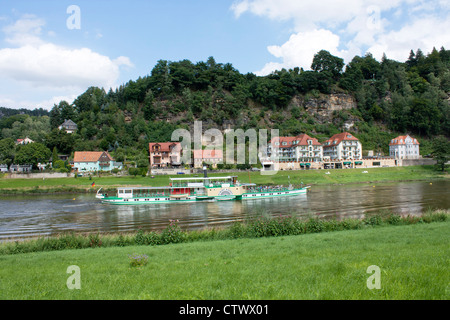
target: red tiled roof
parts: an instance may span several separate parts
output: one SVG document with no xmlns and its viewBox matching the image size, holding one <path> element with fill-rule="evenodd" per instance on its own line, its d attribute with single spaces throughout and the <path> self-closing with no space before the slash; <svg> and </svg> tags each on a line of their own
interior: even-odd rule
<svg viewBox="0 0 450 320">
<path fill-rule="evenodd" d="M 338 145 L 343 141 L 359 141 L 359 139 L 358 139 L 351 134 L 347 132 L 344 132 L 334 135 L 329 139 L 324 142 L 324 147 L 330 147 Z"/>
<path fill-rule="evenodd" d="M 412 139 L 412 143 L 415 144 L 419 145 L 419 141 L 418 143 L 417 139 L 413 138 L 408 135 L 403 135 L 405 136 L 399 136 L 391 140 L 390 144 L 388 145 L 402 145 L 406 144 L 406 140 L 408 136 L 410 138 Z"/>
<path fill-rule="evenodd" d="M 179 142 L 159 142 L 155 143 L 149 143 L 149 149 L 151 153 L 152 151 L 152 146 L 157 145 L 158 145 L 162 148 L 158 151 L 165 152 L 170 152 L 170 146 L 175 145 L 175 147 L 179 150 L 177 151 L 181 151 L 181 143 Z"/>
<path fill-rule="evenodd" d="M 280 137 L 276 137 L 270 140 L 270 142 L 274 147 L 283 148 L 287 148 L 295 146 L 305 146 L 309 145 L 307 140 L 312 140 L 312 144 L 310 145 L 322 146 L 316 138 L 313 138 L 306 134 L 301 134 L 297 136 Z M 274 145 L 275 142 L 279 142 L 279 145 L 277 146 Z M 283 142 L 287 142 L 287 145 L 282 145 Z M 299 141 L 298 143 L 294 143 L 295 141 Z"/>
<path fill-rule="evenodd" d="M 105 154 L 109 159 L 111 162 L 113 159 L 109 154 L 109 153 L 105 151 L 94 152 L 88 151 L 75 151 L 74 156 L 74 162 L 97 162 L 101 156 L 105 153 Z"/>
</svg>

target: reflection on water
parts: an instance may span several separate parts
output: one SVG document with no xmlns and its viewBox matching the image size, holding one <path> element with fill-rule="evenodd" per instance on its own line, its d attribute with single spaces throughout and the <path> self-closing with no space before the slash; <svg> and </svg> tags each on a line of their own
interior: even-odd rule
<svg viewBox="0 0 450 320">
<path fill-rule="evenodd" d="M 423 182 L 380 184 L 366 184 L 335 186 L 313 186 L 307 194 L 289 197 L 233 201 L 137 205 L 127 205 L 117 206 L 99 203 L 93 195 L 8 196 L 0 198 L 0 239 L 17 239 L 31 236 L 46 235 L 75 231 L 84 232 L 126 232 L 135 231 L 140 228 L 146 231 L 164 229 L 171 220 L 178 220 L 182 229 L 187 230 L 228 225 L 235 221 L 241 221 L 256 215 L 276 216 L 280 215 L 317 216 L 321 218 L 361 217 L 368 212 L 388 209 L 401 214 L 419 215 L 428 208 L 450 208 L 449 181 L 432 182 Z"/>
</svg>

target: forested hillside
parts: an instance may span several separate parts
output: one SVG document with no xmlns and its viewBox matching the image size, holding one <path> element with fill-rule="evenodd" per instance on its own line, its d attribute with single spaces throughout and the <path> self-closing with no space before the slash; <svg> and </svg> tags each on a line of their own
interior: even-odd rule
<svg viewBox="0 0 450 320">
<path fill-rule="evenodd" d="M 315 55 L 309 72 L 299 68 L 277 71 L 267 76 L 257 76 L 251 73 L 242 74 L 229 63 L 217 63 L 212 56 L 206 62 L 176 61 L 160 60 L 146 76 L 128 82 L 115 90 L 106 91 L 102 88 L 90 87 L 72 102 L 62 101 L 53 107 L 48 116 L 40 114 L 3 115 L 0 121 L 0 163 L 11 163 L 21 150 L 13 144 L 15 139 L 27 136 L 45 147 L 45 156 L 50 152 L 69 154 L 76 150 L 109 150 L 119 161 L 133 159 L 137 161 L 147 159 L 149 142 L 169 141 L 173 130 L 177 128 L 189 128 L 195 119 L 204 121 L 203 128 L 214 127 L 221 129 L 225 123 L 235 128 L 278 128 L 282 135 L 294 135 L 304 132 L 322 141 L 326 138 L 345 129 L 353 133 L 362 141 L 364 150 L 388 151 L 389 140 L 399 134 L 409 133 L 417 137 L 423 145 L 421 153 L 428 153 L 428 141 L 438 135 L 450 136 L 450 50 L 441 49 L 425 54 L 419 49 L 415 52 L 411 50 L 408 60 L 403 63 L 385 58 L 378 62 L 370 53 L 363 57 L 356 56 L 345 67 L 343 59 L 323 50 Z M 319 105 L 331 95 L 340 95 L 355 102 L 354 108 L 338 110 L 323 115 L 308 107 L 312 104 Z M 56 129 L 66 119 L 71 119 L 79 126 L 76 134 L 68 134 Z"/>
</svg>

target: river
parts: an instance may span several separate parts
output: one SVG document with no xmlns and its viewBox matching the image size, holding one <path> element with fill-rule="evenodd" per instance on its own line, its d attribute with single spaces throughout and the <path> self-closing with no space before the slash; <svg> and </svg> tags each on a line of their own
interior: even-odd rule
<svg viewBox="0 0 450 320">
<path fill-rule="evenodd" d="M 233 201 L 116 206 L 100 203 L 93 194 L 68 194 L 5 196 L 0 196 L 0 241 L 18 240 L 30 237 L 51 235 L 70 232 L 127 232 L 136 231 L 140 228 L 146 231 L 163 229 L 169 224 L 169 220 L 179 220 L 180 227 L 184 230 L 188 230 L 229 225 L 235 221 L 241 221 L 253 215 L 267 215 L 272 216 L 283 215 L 312 216 L 322 218 L 335 217 L 339 218 L 350 217 L 354 218 L 363 217 L 365 213 L 386 209 L 401 214 L 420 215 L 428 208 L 450 209 L 450 181 L 434 181 L 432 182 L 414 182 L 313 186 L 307 194 L 298 196 L 240 201 Z"/>
</svg>

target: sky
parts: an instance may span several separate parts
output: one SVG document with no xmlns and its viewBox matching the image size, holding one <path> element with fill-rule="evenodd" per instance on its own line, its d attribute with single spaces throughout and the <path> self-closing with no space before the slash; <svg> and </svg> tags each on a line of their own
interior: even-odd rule
<svg viewBox="0 0 450 320">
<path fill-rule="evenodd" d="M 93 0 L 89 1 L 79 0 L 0 0 L 0 106 L 12 108 L 43 108 L 49 110 L 63 99 L 70 103 L 90 86 L 104 87 L 106 91 L 151 73 L 158 60 L 178 61 L 187 59 L 194 63 L 205 61 L 211 56 L 219 63 L 230 63 L 243 74 L 250 72 L 264 76 L 276 70 L 298 67 L 309 70 L 315 53 L 325 50 L 349 63 L 354 56 L 363 56 L 370 52 L 379 62 L 384 53 L 390 59 L 405 62 L 411 49 L 415 51 L 419 48 L 427 55 L 434 47 L 450 49 L 450 0 L 255 0 Z"/>
</svg>

